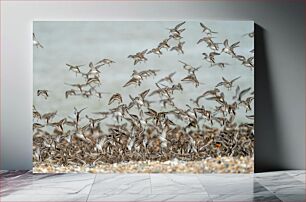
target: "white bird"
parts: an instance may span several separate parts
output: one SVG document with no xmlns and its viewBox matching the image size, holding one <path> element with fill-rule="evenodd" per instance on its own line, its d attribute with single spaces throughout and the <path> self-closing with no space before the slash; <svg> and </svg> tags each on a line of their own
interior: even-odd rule
<svg viewBox="0 0 306 202">
<path fill-rule="evenodd" d="M 33 45 L 37 47 L 35 48 L 44 48 L 42 44 L 38 41 L 34 33 L 33 34 Z"/>
</svg>

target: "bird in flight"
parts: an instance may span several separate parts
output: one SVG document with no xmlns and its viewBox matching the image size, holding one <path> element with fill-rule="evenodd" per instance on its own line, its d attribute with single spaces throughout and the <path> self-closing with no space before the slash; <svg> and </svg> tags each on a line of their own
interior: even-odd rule
<svg viewBox="0 0 306 202">
<path fill-rule="evenodd" d="M 43 45 L 39 42 L 34 33 L 33 34 L 33 45 L 37 48 L 44 48 Z"/>
</svg>

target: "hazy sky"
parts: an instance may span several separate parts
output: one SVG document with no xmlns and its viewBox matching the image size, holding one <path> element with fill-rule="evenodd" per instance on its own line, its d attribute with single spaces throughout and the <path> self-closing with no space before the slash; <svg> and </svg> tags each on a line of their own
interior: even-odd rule
<svg viewBox="0 0 306 202">
<path fill-rule="evenodd" d="M 97 111 L 105 111 L 118 105 L 107 106 L 111 94 L 117 92 L 123 94 L 123 102 L 130 103 L 129 94 L 135 96 L 142 91 L 150 88 L 152 92 L 156 88 L 154 83 L 175 70 L 174 83 L 182 83 L 184 89 L 182 93 L 178 92 L 174 93 L 175 103 L 182 108 L 187 104 L 191 104 L 189 99 L 194 98 L 206 91 L 211 89 L 220 81 L 222 76 L 230 80 L 240 75 L 241 77 L 237 82 L 241 89 L 251 87 L 254 91 L 254 71 L 242 66 L 240 62 L 225 54 L 216 57 L 217 62 L 226 62 L 231 64 L 222 70 L 217 67 L 210 67 L 209 63 L 202 59 L 202 53 L 211 51 L 204 43 L 196 44 L 199 39 L 205 36 L 198 21 L 188 21 L 181 27 L 186 29 L 182 34 L 185 43 L 183 47 L 185 54 L 179 54 L 174 51 L 167 51 L 163 48 L 163 54 L 160 58 L 154 54 L 146 55 L 149 61 L 134 66 L 133 61 L 126 56 L 143 50 L 155 47 L 164 39 L 168 38 L 170 31 L 166 29 L 174 26 L 180 22 L 166 21 L 134 21 L 124 22 L 96 21 L 88 22 L 34 21 L 33 26 L 33 31 L 38 39 L 43 45 L 43 49 L 33 47 L 34 80 L 33 85 L 34 93 L 33 102 L 37 109 L 44 113 L 58 110 L 58 115 L 55 120 L 72 114 L 75 106 L 79 109 L 83 107 L 88 107 L 86 113 Z M 88 71 L 89 62 L 96 62 L 104 58 L 109 58 L 117 62 L 109 67 L 107 65 L 101 68 L 101 91 L 111 93 L 100 100 L 94 96 L 88 99 L 78 96 L 65 98 L 65 91 L 72 88 L 63 83 L 84 83 L 84 79 L 80 75 L 76 77 L 74 73 L 68 70 L 66 63 L 73 64 L 87 64 L 81 70 Z M 227 38 L 231 44 L 240 40 L 240 47 L 236 49 L 236 53 L 249 57 L 253 55 L 249 51 L 254 48 L 253 38 L 243 35 L 253 31 L 255 24 L 251 21 L 209 21 L 203 20 L 202 22 L 217 33 L 213 41 L 221 43 Z M 157 76 L 145 79 L 140 87 L 129 86 L 125 88 L 121 87 L 130 79 L 133 70 L 141 71 L 149 68 L 161 70 Z M 188 75 L 177 60 L 181 60 L 194 66 L 203 66 L 196 74 L 200 82 L 205 83 L 196 88 L 192 84 L 179 81 Z M 42 97 L 36 97 L 36 89 L 50 89 L 50 96 L 47 101 Z M 225 93 L 227 101 L 231 104 L 236 85 L 231 92 L 221 87 Z M 211 109 L 217 103 L 208 100 L 202 99 L 200 103 Z M 238 119 L 243 118 L 245 114 L 243 109 L 238 111 Z M 158 101 L 158 96 L 151 96 L 149 100 Z M 160 105 L 155 105 L 153 109 L 159 109 Z M 253 114 L 253 110 L 247 114 Z M 220 44 L 221 50 L 224 45 Z M 175 43 L 170 42 L 173 46 Z"/>
</svg>

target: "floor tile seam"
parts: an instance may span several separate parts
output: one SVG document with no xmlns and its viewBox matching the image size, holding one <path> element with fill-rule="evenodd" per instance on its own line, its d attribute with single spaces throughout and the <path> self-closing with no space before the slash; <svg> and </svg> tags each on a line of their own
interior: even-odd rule
<svg viewBox="0 0 306 202">
<path fill-rule="evenodd" d="M 88 194 L 86 200 L 86 202 L 88 201 L 92 190 L 93 185 L 94 186 L 96 179 L 97 175 L 96 173 L 93 181 L 93 182 L 91 186 Z"/>
</svg>

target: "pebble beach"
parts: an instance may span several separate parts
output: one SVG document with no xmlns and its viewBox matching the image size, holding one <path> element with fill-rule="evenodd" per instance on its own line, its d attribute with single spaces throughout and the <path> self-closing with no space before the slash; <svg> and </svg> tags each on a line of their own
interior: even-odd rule
<svg viewBox="0 0 306 202">
<path fill-rule="evenodd" d="M 110 164 L 102 163 L 104 164 L 98 164 L 94 167 L 84 166 L 64 166 L 45 164 L 35 165 L 33 168 L 33 173 L 86 173 L 143 173 L 189 173 L 193 174 L 214 173 L 254 173 L 254 157 L 218 157 L 216 158 L 209 158 L 199 161 L 184 161 L 176 159 L 171 160 L 162 162 L 156 161 L 133 161 Z"/>
</svg>

